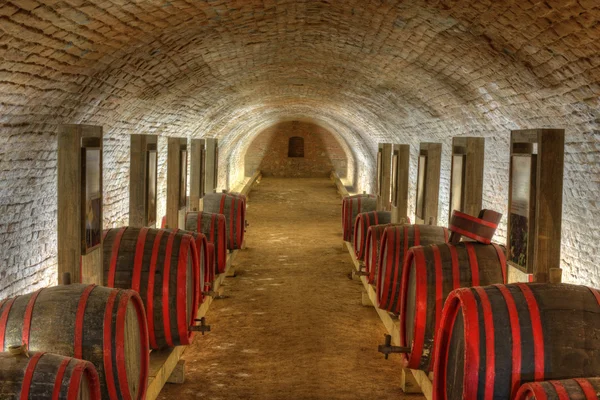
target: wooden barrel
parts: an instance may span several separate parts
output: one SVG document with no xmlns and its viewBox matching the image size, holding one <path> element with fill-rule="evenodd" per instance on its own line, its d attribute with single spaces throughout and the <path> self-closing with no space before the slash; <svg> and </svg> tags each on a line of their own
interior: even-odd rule
<svg viewBox="0 0 600 400">
<path fill-rule="evenodd" d="M 206 212 L 186 212 L 185 227 L 187 231 L 191 231 L 203 233 L 206 237 L 208 242 L 213 244 L 215 248 L 215 266 L 217 274 L 225 272 L 227 260 L 227 227 L 225 215 Z"/>
<path fill-rule="evenodd" d="M 98 372 L 102 399 L 120 400 L 124 398 L 143 399 L 146 393 L 149 363 L 148 333 L 144 306 L 138 293 L 132 290 L 114 289 L 93 285 L 73 284 L 45 288 L 32 293 L 0 301 L 0 351 L 8 351 L 9 347 L 23 344 L 32 352 L 44 351 L 88 361 L 92 363 Z"/>
<path fill-rule="evenodd" d="M 454 210 L 452 213 L 451 220 L 449 226 L 449 230 L 484 244 L 490 244 L 492 240 L 498 225 L 497 221 L 489 221 L 479 218 Z M 497 213 L 499 219 L 501 218 L 501 214 Z"/>
<path fill-rule="evenodd" d="M 592 376 L 600 376 L 600 290 L 581 286 L 564 284 L 520 283 L 516 284 L 457 289 L 450 294 L 445 304 L 436 340 L 434 375 L 434 399 L 513 399 L 521 385 L 528 382 Z"/>
<path fill-rule="evenodd" d="M 376 290 L 377 294 L 379 308 L 395 313 L 399 313 L 400 307 L 400 293 L 404 259 L 409 249 L 414 246 L 427 245 L 439 243 L 444 243 L 448 241 L 448 232 L 446 228 L 432 225 L 406 225 L 394 226 L 386 228 L 381 238 L 381 245 L 378 265 Z"/>
<path fill-rule="evenodd" d="M 386 228 L 388 227 L 402 225 L 400 224 L 383 224 L 381 225 L 373 225 L 369 227 L 367 231 L 365 251 L 364 262 L 365 272 L 368 273 L 368 280 L 371 284 L 377 281 L 376 280 L 378 271 L 378 264 L 381 245 L 381 238 Z"/>
<path fill-rule="evenodd" d="M 523 384 L 517 393 L 515 400 L 596 400 L 600 399 L 600 377 L 595 377 L 591 378 L 579 378 L 538 382 L 532 382 Z"/>
<path fill-rule="evenodd" d="M 243 243 L 245 228 L 245 215 L 246 207 L 245 198 L 238 195 L 232 195 L 228 193 L 208 193 L 203 198 L 203 210 L 206 212 L 222 214 L 225 216 L 227 227 L 227 248 L 231 250 L 240 249 Z"/>
<path fill-rule="evenodd" d="M 473 242 L 462 242 L 455 245 L 447 244 L 414 247 L 409 250 L 405 258 L 400 295 L 400 319 L 401 345 L 409 347 L 413 350 L 405 355 L 408 361 L 408 368 L 430 371 L 433 367 L 432 359 L 435 335 L 438 328 L 444 302 L 452 290 L 462 287 L 466 287 L 506 283 L 507 272 L 504 248 L 494 244 L 487 245 Z"/>
<path fill-rule="evenodd" d="M 193 237 L 180 231 L 146 228 L 123 227 L 106 230 L 103 243 L 103 260 L 104 280 L 105 286 L 132 289 L 139 293 L 145 306 L 148 323 L 150 348 L 155 349 L 191 344 L 194 332 L 189 329 L 194 323 L 194 319 L 201 300 L 200 269 L 196 245 Z"/>
<path fill-rule="evenodd" d="M 343 240 L 351 242 L 353 238 L 354 230 L 354 224 L 358 213 L 374 211 L 376 210 L 377 200 L 375 195 L 367 194 L 360 194 L 358 195 L 348 196 L 343 198 L 342 203 L 342 218 Z"/>
<path fill-rule="evenodd" d="M 39 399 L 76 400 L 82 399 L 101 400 L 99 377 L 94 365 L 87 361 L 72 358 L 43 352 L 15 355 L 7 352 L 0 354 L 0 399 L 12 399 L 35 400 Z"/>
<path fill-rule="evenodd" d="M 206 299 L 203 294 L 204 291 L 209 290 L 210 284 L 214 278 L 214 262 L 211 266 L 208 262 L 208 257 L 207 248 L 208 242 L 206 236 L 199 232 L 175 229 L 174 231 L 193 236 L 198 256 L 199 264 L 200 277 L 199 281 L 200 285 L 200 303 L 203 303 Z M 168 231 L 172 231 L 169 228 Z"/>
<path fill-rule="evenodd" d="M 364 261 L 365 257 L 365 252 L 367 240 L 367 231 L 370 226 L 390 223 L 391 219 L 391 212 L 387 211 L 370 211 L 372 212 L 361 213 L 357 215 L 354 228 L 353 243 L 354 250 L 358 260 Z"/>
</svg>

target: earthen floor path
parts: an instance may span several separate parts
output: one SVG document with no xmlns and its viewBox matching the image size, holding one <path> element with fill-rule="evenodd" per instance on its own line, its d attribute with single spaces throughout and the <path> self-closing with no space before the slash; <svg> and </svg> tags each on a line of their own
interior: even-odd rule
<svg viewBox="0 0 600 400">
<path fill-rule="evenodd" d="M 371 399 L 384 400 L 422 397 L 404 395 L 399 388 L 400 370 L 399 357 L 393 355 L 387 361 L 376 351 L 378 343 L 382 343 L 385 331 L 374 309 L 360 305 L 361 283 L 349 280 L 346 275 L 352 269 L 349 255 L 342 247 L 340 220 L 341 201 L 329 179 L 289 179 L 265 178 L 252 190 L 247 217 L 250 224 L 246 238 L 246 249 L 238 254 L 236 262 L 238 277 L 225 279 L 225 293 L 230 298 L 214 301 L 206 317 L 213 330 L 205 336 L 198 336 L 183 356 L 187 361 L 186 383 L 182 384 L 167 384 L 161 394 L 160 399 Z"/>
</svg>

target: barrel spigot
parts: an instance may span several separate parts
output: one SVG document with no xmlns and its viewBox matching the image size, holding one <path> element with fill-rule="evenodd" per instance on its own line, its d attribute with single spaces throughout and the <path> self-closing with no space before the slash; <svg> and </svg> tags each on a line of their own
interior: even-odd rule
<svg viewBox="0 0 600 400">
<path fill-rule="evenodd" d="M 383 345 L 379 345 L 378 348 L 378 352 L 382 353 L 385 355 L 385 359 L 388 359 L 389 354 L 394 353 L 408 353 L 412 350 L 408 347 L 394 346 L 391 345 L 391 335 L 388 334 L 383 336 L 385 336 L 385 344 Z"/>
<path fill-rule="evenodd" d="M 201 324 L 197 325 L 192 325 L 189 329 L 192 331 L 196 331 L 201 332 L 203 336 L 206 332 L 211 332 L 211 328 L 209 324 L 208 326 L 206 323 L 205 317 L 203 317 L 199 319 L 194 319 L 195 322 L 199 322 Z"/>
</svg>

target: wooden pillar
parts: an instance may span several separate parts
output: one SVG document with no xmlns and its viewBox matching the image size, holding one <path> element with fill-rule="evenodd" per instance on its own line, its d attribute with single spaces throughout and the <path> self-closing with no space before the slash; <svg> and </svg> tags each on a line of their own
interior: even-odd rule
<svg viewBox="0 0 600 400">
<path fill-rule="evenodd" d="M 218 169 L 218 139 L 212 138 L 205 138 L 205 177 L 204 181 L 205 187 L 205 193 L 212 193 L 217 191 Z"/>
<path fill-rule="evenodd" d="M 549 282 L 552 268 L 560 268 L 560 257 L 562 214 L 562 198 L 564 155 L 564 129 L 533 129 L 511 131 L 511 150 L 509 180 L 508 229 L 506 250 L 508 264 L 526 273 L 533 273 L 536 282 Z"/>
<path fill-rule="evenodd" d="M 157 148 L 157 135 L 130 135 L 130 171 L 129 194 L 129 226 L 136 227 L 155 227 L 156 223 L 157 187 L 157 163 L 158 159 Z"/>
<path fill-rule="evenodd" d="M 482 208 L 485 139 L 481 137 L 454 137 L 452 147 L 451 172 L 449 215 L 450 220 L 453 210 L 457 210 L 473 216 L 477 216 Z"/>
<path fill-rule="evenodd" d="M 191 139 L 190 162 L 190 211 L 198 211 L 200 208 L 200 199 L 204 196 L 205 184 L 204 186 L 205 172 L 205 139 Z"/>
<path fill-rule="evenodd" d="M 102 232 L 103 226 L 102 203 L 102 127 L 87 125 L 60 125 L 58 136 L 57 190 L 58 196 L 57 224 L 58 238 L 58 275 L 60 283 L 64 283 L 68 275 L 73 283 L 89 283 L 103 285 L 102 247 Z"/>
<path fill-rule="evenodd" d="M 392 155 L 393 145 L 390 143 L 380 143 L 379 145 L 377 161 L 377 184 L 377 196 L 378 194 L 377 203 L 377 209 L 380 210 L 387 211 L 391 210 L 391 173 Z"/>
<path fill-rule="evenodd" d="M 416 224 L 430 224 L 437 225 L 438 207 L 442 147 L 441 143 L 421 143 L 418 162 L 417 188 L 415 220 Z"/>
<path fill-rule="evenodd" d="M 174 229 L 177 228 L 183 228 L 187 201 L 187 138 L 168 138 L 167 169 L 167 204 L 166 227 Z"/>
<path fill-rule="evenodd" d="M 410 157 L 410 145 L 400 145 L 396 144 L 393 146 L 392 169 L 392 222 L 397 223 L 402 222 L 403 218 L 406 221 L 408 217 L 408 193 L 409 179 Z"/>
</svg>

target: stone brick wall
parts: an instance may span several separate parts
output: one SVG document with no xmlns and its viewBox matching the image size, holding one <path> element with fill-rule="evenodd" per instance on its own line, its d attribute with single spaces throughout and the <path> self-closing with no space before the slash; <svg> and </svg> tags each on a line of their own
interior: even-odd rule
<svg viewBox="0 0 600 400">
<path fill-rule="evenodd" d="M 153 133 L 165 136 L 218 137 L 221 151 L 220 187 L 225 187 L 243 178 L 245 151 L 257 134 L 282 121 L 309 120 L 333 133 L 348 158 L 348 183 L 355 191 L 373 189 L 376 143 L 386 141 L 412 144 L 411 205 L 413 209 L 418 142 L 439 141 L 445 144 L 438 220 L 447 221 L 450 137 L 457 135 L 486 136 L 485 206 L 506 213 L 508 178 L 508 141 L 510 129 L 545 127 L 567 129 L 564 190 L 562 260 L 566 281 L 600 286 L 600 229 L 600 30 L 600 4 L 594 0 L 534 1 L 413 0 L 368 2 L 361 0 L 333 1 L 204 1 L 174 0 L 167 2 L 47 1 L 30 0 L 2 2 L 0 14 L 0 298 L 56 282 L 56 129 L 61 122 L 103 125 L 105 136 L 105 226 L 127 223 L 128 134 Z M 159 213 L 164 214 L 165 162 L 161 161 Z M 504 223 L 499 236 L 505 235 Z"/>
<path fill-rule="evenodd" d="M 327 177 L 333 169 L 342 177 L 346 178 L 347 170 L 347 158 L 341 146 L 329 131 L 315 124 L 297 121 L 291 121 L 278 124 L 260 133 L 252 142 L 246 151 L 245 160 L 245 175 L 250 176 L 259 168 L 264 176 L 291 177 Z M 303 157 L 288 157 L 289 141 L 293 137 L 303 138 Z"/>
</svg>

